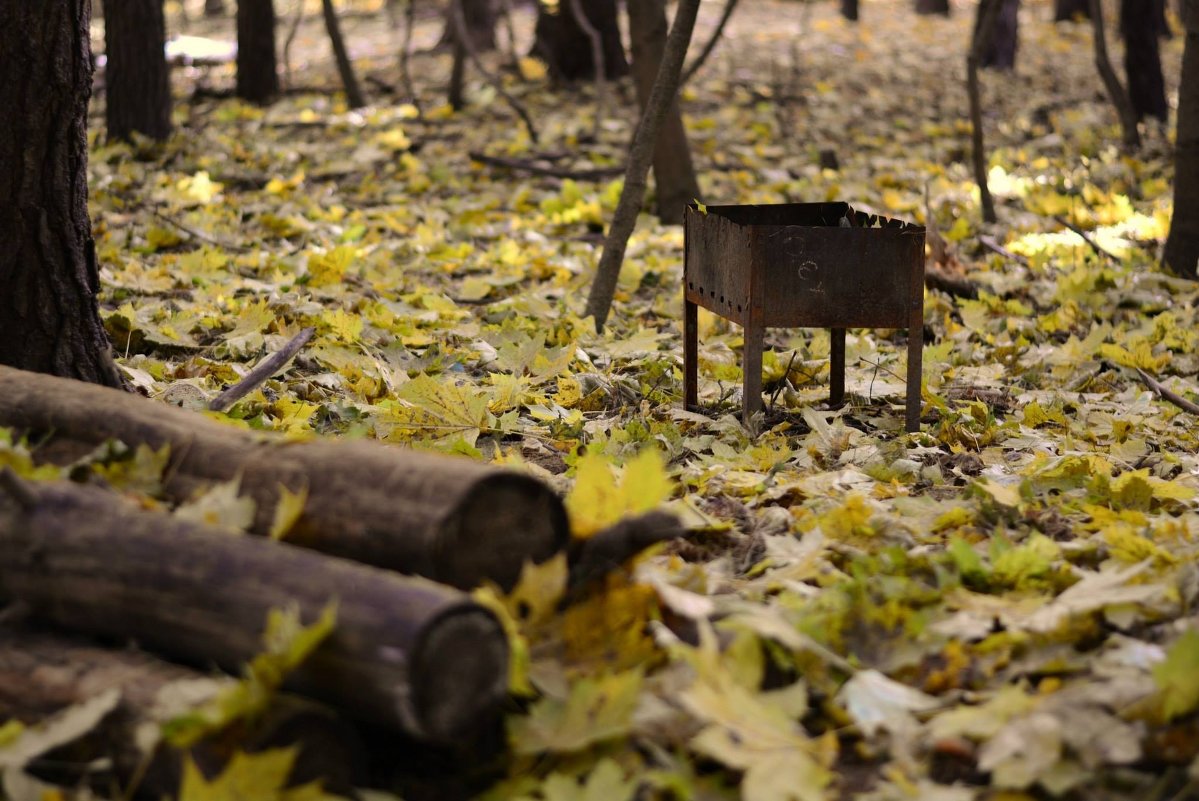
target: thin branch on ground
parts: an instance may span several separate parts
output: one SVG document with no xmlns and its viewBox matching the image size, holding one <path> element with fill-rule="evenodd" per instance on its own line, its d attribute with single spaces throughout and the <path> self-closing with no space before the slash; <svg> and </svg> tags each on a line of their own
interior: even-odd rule
<svg viewBox="0 0 1199 801">
<path fill-rule="evenodd" d="M 1166 387 L 1142 369 L 1136 368 L 1137 373 L 1148 388 L 1161 398 L 1194 415 L 1199 415 L 1199 404 L 1190 401 Z"/>
<path fill-rule="evenodd" d="M 492 156 L 475 151 L 470 151 L 468 155 L 470 159 L 485 164 L 555 178 L 587 181 L 608 179 L 617 176 L 624 172 L 624 167 L 599 168 L 584 170 L 572 170 L 564 168 L 550 167 L 539 164 L 531 160 Z"/>
<path fill-rule="evenodd" d="M 451 10 L 457 42 L 461 43 L 472 65 L 508 104 L 521 120 L 525 127 L 531 140 L 536 144 L 539 140 L 538 133 L 530 116 L 522 104 L 509 92 L 504 88 L 502 81 L 498 79 L 485 68 L 470 37 L 463 4 L 463 0 L 451 0 Z"/>
<path fill-rule="evenodd" d="M 1030 267 L 1029 260 L 1018 254 L 1012 252 L 1001 245 L 993 238 L 987 235 L 983 235 L 978 238 L 979 243 L 986 249 L 1008 260 L 1013 261 L 1025 267 Z"/>
<path fill-rule="evenodd" d="M 934 267 L 926 267 L 924 279 L 925 285 L 930 288 L 942 291 L 952 296 L 969 299 L 977 299 L 979 292 L 978 285 L 966 278 L 955 276 L 948 272 Z"/>
<path fill-rule="evenodd" d="M 1099 255 L 1117 263 L 1121 261 L 1118 257 L 1098 244 L 1090 234 L 1064 217 L 1056 214 L 1053 219 L 1061 225 L 1069 229 L 1080 237 Z"/>
<path fill-rule="evenodd" d="M 309 327 L 303 329 L 280 350 L 264 358 L 248 372 L 242 380 L 218 394 L 208 405 L 209 410 L 222 412 L 228 409 L 238 400 L 260 385 L 283 368 L 314 335 L 315 328 Z"/>
<path fill-rule="evenodd" d="M 249 252 L 250 248 L 218 239 L 184 224 L 165 214 L 156 207 L 150 207 L 152 214 L 193 238 L 218 247 L 236 252 Z"/>
</svg>

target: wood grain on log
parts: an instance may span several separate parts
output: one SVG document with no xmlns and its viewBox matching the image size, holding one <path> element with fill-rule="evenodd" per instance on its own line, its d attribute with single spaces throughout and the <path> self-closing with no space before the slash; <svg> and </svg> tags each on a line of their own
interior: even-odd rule
<svg viewBox="0 0 1199 801">
<path fill-rule="evenodd" d="M 429 740 L 448 740 L 486 725 L 506 691 L 508 651 L 505 635 L 494 615 L 458 591 L 418 578 L 402 576 L 262 538 L 243 536 L 139 508 L 109 491 L 67 483 L 22 482 L 35 505 L 0 492 L 0 594 L 24 603 L 38 616 L 62 627 L 84 633 L 132 639 L 159 652 L 199 665 L 215 664 L 235 672 L 259 651 L 261 632 L 269 611 L 295 604 L 303 621 L 313 621 L 331 600 L 337 603 L 336 629 L 286 682 L 289 688 L 327 702 L 363 719 L 394 727 Z"/>
<path fill-rule="evenodd" d="M 375 442 L 316 440 L 298 442 L 223 425 L 197 414 L 123 392 L 0 366 L 0 426 L 16 427 L 91 446 L 114 438 L 128 445 L 170 446 L 171 455 L 164 488 L 172 500 L 183 501 L 208 484 L 241 478 L 241 493 L 257 502 L 255 533 L 269 532 L 281 487 L 308 493 L 305 509 L 287 539 L 294 544 L 468 589 L 489 578 L 507 589 L 514 585 L 526 560 L 542 561 L 565 547 L 570 533 L 562 503 L 549 487 L 529 476 L 457 458 L 412 451 Z"/>
<path fill-rule="evenodd" d="M 74 784 L 84 779 L 100 785 L 113 783 L 145 797 L 163 798 L 177 791 L 181 775 L 181 752 L 159 743 L 151 755 L 143 754 L 138 733 L 142 726 L 158 727 L 166 717 L 184 711 L 172 699 L 192 696 L 197 702 L 233 682 L 232 678 L 208 675 L 134 650 L 106 648 L 57 635 L 11 627 L 0 627 L 0 719 L 18 719 L 30 725 L 112 689 L 120 692 L 120 703 L 95 730 L 29 766 L 33 772 L 49 780 Z M 333 792 L 345 792 L 363 781 L 358 734 L 329 708 L 295 696 L 278 696 L 260 719 L 234 725 L 192 747 L 189 755 L 207 775 L 219 771 L 236 750 L 251 752 L 274 747 L 298 746 L 299 752 L 290 780 L 297 784 L 319 779 Z M 97 761 L 106 766 L 97 772 Z"/>
</svg>

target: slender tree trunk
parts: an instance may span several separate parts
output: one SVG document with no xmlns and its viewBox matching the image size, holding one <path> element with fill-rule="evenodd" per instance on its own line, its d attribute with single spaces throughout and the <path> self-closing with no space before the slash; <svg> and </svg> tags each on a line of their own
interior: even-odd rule
<svg viewBox="0 0 1199 801">
<path fill-rule="evenodd" d="M 949 0 L 916 0 L 915 5 L 915 10 L 917 14 L 925 15 L 938 14 L 946 16 L 950 16 L 950 9 Z"/>
<path fill-rule="evenodd" d="M 495 34 L 497 15 L 490 0 L 463 0 L 463 8 L 473 48 L 477 53 L 490 51 L 496 49 L 496 38 Z M 453 46 L 457 39 L 455 23 L 451 11 L 447 10 L 446 15 L 445 26 L 438 46 Z"/>
<path fill-rule="evenodd" d="M 1149 0 L 1153 9 L 1144 8 L 1145 0 L 1120 0 L 1120 23 L 1125 42 L 1125 67 L 1129 98 L 1136 118 L 1139 122 L 1148 116 L 1164 121 L 1168 118 L 1168 108 L 1162 71 L 1159 46 L 1160 27 L 1164 19 L 1164 0 Z"/>
<path fill-rule="evenodd" d="M 1089 0 L 1055 0 L 1054 5 L 1054 22 L 1068 21 L 1078 19 L 1086 19 L 1090 17 Z"/>
<path fill-rule="evenodd" d="M 170 113 L 171 107 L 169 75 L 164 53 L 165 27 L 161 0 L 110 0 L 105 3 L 106 81 L 107 90 L 106 119 L 110 139 L 129 139 L 134 131 L 157 141 L 165 140 L 171 133 Z"/>
<path fill-rule="evenodd" d="M 685 206 L 699 196 L 699 189 L 691 159 L 689 146 L 676 92 L 668 107 L 656 140 L 653 163 L 659 217 L 664 224 L 681 224 Z M 629 23 L 632 46 L 633 68 L 639 103 L 644 110 L 652 92 L 663 56 L 667 37 L 666 9 L 664 0 L 639 0 L 628 5 Z"/>
<path fill-rule="evenodd" d="M 628 241 L 635 227 L 638 214 L 644 199 L 646 180 L 659 130 L 672 101 L 676 100 L 683 63 L 693 32 L 700 0 L 680 0 L 656 78 L 631 145 L 623 189 L 604 246 L 603 252 L 589 296 L 586 313 L 594 317 L 597 331 L 602 331 L 610 310 Z"/>
<path fill-rule="evenodd" d="M 1175 155 L 1174 204 L 1171 226 L 1163 257 L 1165 266 L 1178 275 L 1196 280 L 1199 266 L 1199 0 L 1185 0 L 1182 14 L 1185 33 L 1185 44 L 1179 93 Z"/>
<path fill-rule="evenodd" d="M 1140 146 L 1140 139 L 1135 111 L 1127 93 L 1119 81 L 1108 55 L 1101 0 L 1089 0 L 1093 34 L 1093 42 L 1095 62 L 1110 99 L 1117 112 L 1121 125 L 1123 142 L 1127 147 L 1136 148 Z"/>
<path fill-rule="evenodd" d="M 341 32 L 337 16 L 331 0 L 322 0 L 322 7 L 324 19 L 340 76 L 345 90 L 347 103 L 350 108 L 359 108 L 366 105 L 366 101 L 357 81 Z"/>
<path fill-rule="evenodd" d="M 594 79 L 595 62 L 592 56 L 590 39 L 576 18 L 569 2 L 560 2 L 556 11 L 552 13 L 544 3 L 539 4 L 532 54 L 545 61 L 553 78 L 559 81 Z M 615 0 L 583 0 L 582 5 L 590 25 L 600 32 L 603 49 L 603 61 L 607 79 L 615 79 L 627 74 L 629 67 L 621 40 Z"/>
<path fill-rule="evenodd" d="M 847 20 L 855 22 L 859 20 L 859 0 L 841 0 L 840 8 L 842 16 Z"/>
<path fill-rule="evenodd" d="M 275 46 L 275 32 L 276 22 L 273 0 L 238 0 L 237 11 L 237 96 L 253 103 L 267 104 L 280 92 Z"/>
<path fill-rule="evenodd" d="M 1008 71 L 1014 69 L 1018 44 L 1018 24 L 1019 0 L 1001 0 L 999 10 L 991 36 L 989 45 L 984 52 L 980 63 L 981 67 Z"/>
<path fill-rule="evenodd" d="M 0 81 L 0 105 L 6 117 L 0 128 L 0 243 L 0 364 L 115 386 L 124 385 L 112 359 L 97 308 L 98 274 L 87 207 L 87 109 L 92 73 L 87 0 L 45 0 L 0 3 L 0 53 L 4 54 L 5 80 Z"/>
<path fill-rule="evenodd" d="M 226 12 L 224 0 L 205 0 L 204 9 L 204 16 L 209 17 L 215 17 L 224 16 Z"/>
<path fill-rule="evenodd" d="M 981 0 L 978 6 L 972 41 L 967 57 L 967 84 L 972 126 L 972 162 L 976 180 L 980 191 L 980 201 L 984 221 L 990 223 L 998 221 L 988 183 L 987 155 L 985 146 L 981 108 L 981 89 L 978 75 L 982 58 L 990 43 L 1003 0 Z"/>
<path fill-rule="evenodd" d="M 716 27 L 708 41 L 691 63 L 687 66 L 681 79 L 681 85 L 686 85 L 691 79 L 704 65 L 722 38 L 727 25 L 738 4 L 738 0 L 726 0 L 722 15 Z"/>
</svg>

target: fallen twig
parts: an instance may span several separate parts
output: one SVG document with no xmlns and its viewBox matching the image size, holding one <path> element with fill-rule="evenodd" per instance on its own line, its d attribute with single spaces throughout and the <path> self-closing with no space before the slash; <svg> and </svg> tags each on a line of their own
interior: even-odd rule
<svg viewBox="0 0 1199 801">
<path fill-rule="evenodd" d="M 1025 267 L 1029 267 L 1029 262 L 1025 257 L 1014 253 L 1004 247 L 991 237 L 986 235 L 978 236 L 979 243 L 985 248 L 1009 260 L 1020 264 Z"/>
<path fill-rule="evenodd" d="M 1135 369 L 1143 382 L 1156 394 L 1163 399 L 1194 415 L 1199 415 L 1199 405 L 1172 391 L 1140 368 Z"/>
<path fill-rule="evenodd" d="M 1083 239 L 1097 254 L 1107 258 L 1119 264 L 1120 259 L 1115 255 L 1098 244 L 1090 234 L 1071 222 L 1066 218 L 1060 215 L 1056 215 L 1052 218 L 1057 222 L 1075 233 Z"/>
<path fill-rule="evenodd" d="M 237 252 L 249 252 L 249 248 L 220 240 L 188 226 L 163 213 L 157 207 L 151 207 L 151 211 L 155 216 L 194 238 L 212 245 Z"/>
<path fill-rule="evenodd" d="M 623 167 L 598 168 L 587 170 L 572 170 L 563 168 L 543 166 L 531 160 L 492 156 L 475 151 L 470 151 L 468 155 L 470 159 L 485 164 L 556 178 L 578 180 L 600 180 L 621 175 L 624 171 Z"/>
<path fill-rule="evenodd" d="M 931 266 L 925 266 L 925 285 L 930 288 L 939 290 L 956 297 L 971 299 L 977 299 L 979 291 L 978 285 L 966 278 L 955 276 L 950 273 Z"/>
<path fill-rule="evenodd" d="M 242 380 L 218 394 L 209 404 L 208 408 L 213 411 L 223 412 L 239 399 L 251 391 L 281 369 L 313 336 L 315 328 L 309 327 L 303 329 L 280 350 L 266 357 L 250 370 Z"/>
</svg>

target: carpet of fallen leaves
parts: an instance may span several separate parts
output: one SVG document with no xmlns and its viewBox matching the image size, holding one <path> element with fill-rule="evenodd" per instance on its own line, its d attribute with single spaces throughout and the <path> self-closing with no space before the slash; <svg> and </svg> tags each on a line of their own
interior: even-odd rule
<svg viewBox="0 0 1199 801">
<path fill-rule="evenodd" d="M 860 208 L 936 225 L 950 250 L 938 266 L 981 287 L 976 301 L 927 291 L 922 432 L 902 433 L 906 332 L 853 330 L 848 336 L 847 406 L 827 409 L 828 332 L 772 329 L 764 366 L 767 410 L 752 432 L 739 423 L 741 329 L 700 311 L 701 413 L 681 410 L 682 231 L 644 215 L 632 240 L 608 330 L 599 336 L 580 314 L 620 184 L 531 176 L 471 161 L 470 150 L 573 170 L 620 166 L 636 117 L 627 83 L 593 138 L 594 88 L 554 89 L 531 61 L 503 79 L 534 116 L 543 140 L 535 146 L 492 87 L 472 75 L 465 111 L 443 106 L 449 56 L 422 51 L 413 61 L 421 108 L 395 100 L 397 38 L 381 15 L 349 15 L 345 29 L 374 105 L 354 112 L 343 107 L 317 18 L 305 22 L 291 54 L 294 91 L 266 110 L 192 90 L 230 86 L 229 68 L 176 76 L 178 134 L 164 146 L 108 144 L 96 133 L 90 168 L 104 319 L 130 382 L 161 401 L 197 408 L 306 325 L 318 333 L 289 369 L 232 407 L 229 420 L 295 435 L 353 436 L 451 452 L 531 471 L 565 492 L 579 537 L 623 513 L 664 505 L 680 514 L 693 533 L 608 578 L 601 590 L 562 611 L 563 561 L 530 568 L 510 598 L 485 587 L 477 595 L 509 617 L 517 655 L 506 727 L 510 756 L 483 797 L 494 799 L 744 798 L 748 801 L 1199 798 L 1199 510 L 1195 420 L 1149 391 L 1138 368 L 1187 398 L 1199 396 L 1199 292 L 1155 266 L 1170 214 L 1170 146 L 1165 128 L 1150 126 L 1142 152 L 1121 152 L 1117 125 L 1092 62 L 1089 26 L 1051 23 L 1047 2 L 1024 4 L 1018 71 L 983 77 L 992 180 L 1001 223 L 983 227 L 971 175 L 963 57 L 973 12 L 917 19 L 906 2 L 869 1 L 856 28 L 837 18 L 835 4 L 753 0 L 737 12 L 727 38 L 683 95 L 687 126 L 708 204 L 846 199 Z M 418 22 L 418 51 L 435 43 L 441 24 L 431 11 Z M 1182 44 L 1163 44 L 1168 86 L 1175 90 Z M 703 6 L 696 37 L 707 37 L 721 9 Z M 528 47 L 531 11 L 517 11 L 519 45 Z M 979 246 L 986 235 L 1020 258 L 1007 258 Z M 835 151 L 840 169 L 821 169 L 819 151 Z M 1060 221 L 1090 232 L 1096 249 Z"/>
</svg>

